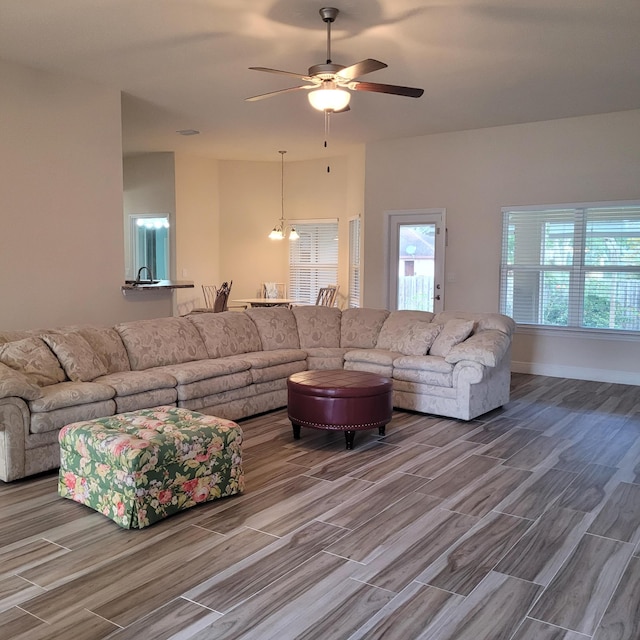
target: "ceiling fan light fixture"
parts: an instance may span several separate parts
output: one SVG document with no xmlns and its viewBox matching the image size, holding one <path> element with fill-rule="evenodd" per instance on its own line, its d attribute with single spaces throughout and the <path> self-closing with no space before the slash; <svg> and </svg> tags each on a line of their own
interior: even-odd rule
<svg viewBox="0 0 640 640">
<path fill-rule="evenodd" d="M 309 92 L 308 97 L 310 104 L 316 109 L 320 111 L 339 111 L 345 108 L 349 105 L 351 95 L 349 91 L 337 88 L 321 88 Z"/>
</svg>

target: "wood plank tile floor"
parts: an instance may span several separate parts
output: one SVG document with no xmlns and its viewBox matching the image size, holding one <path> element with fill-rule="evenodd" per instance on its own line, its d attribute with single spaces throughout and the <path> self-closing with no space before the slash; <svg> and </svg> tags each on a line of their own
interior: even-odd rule
<svg viewBox="0 0 640 640">
<path fill-rule="evenodd" d="M 222 639 L 553 640 L 640 640 L 640 387 L 514 374 L 510 403 L 470 423 L 397 410 L 383 439 L 374 432 L 358 432 L 354 450 L 345 451 L 343 435 L 303 429 L 301 441 L 294 441 L 284 410 L 240 421 L 245 434 L 244 456 L 248 490 L 241 495 L 199 506 L 140 531 L 126 531 L 95 512 L 57 496 L 55 473 L 8 484 L 0 483 L 0 637 L 4 639 L 164 639 L 199 640 Z"/>
</svg>

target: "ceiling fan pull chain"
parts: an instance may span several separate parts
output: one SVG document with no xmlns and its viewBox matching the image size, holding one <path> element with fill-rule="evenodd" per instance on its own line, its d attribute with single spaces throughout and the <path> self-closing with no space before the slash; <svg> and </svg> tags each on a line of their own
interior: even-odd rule
<svg viewBox="0 0 640 640">
<path fill-rule="evenodd" d="M 328 141 L 330 130 L 330 118 L 331 110 L 324 110 L 325 118 L 325 133 L 324 148 L 326 149 L 328 146 Z M 327 173 L 331 172 L 330 171 L 330 165 L 327 165 Z"/>
</svg>

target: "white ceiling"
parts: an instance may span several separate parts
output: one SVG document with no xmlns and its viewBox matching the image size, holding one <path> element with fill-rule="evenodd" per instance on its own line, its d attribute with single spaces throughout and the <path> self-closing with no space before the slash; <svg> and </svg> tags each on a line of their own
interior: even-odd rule
<svg viewBox="0 0 640 640">
<path fill-rule="evenodd" d="M 640 0 L 219 0 L 0 0 L 0 58 L 47 70 L 84 77 L 123 91 L 123 141 L 125 152 L 187 150 L 218 158 L 279 161 L 278 149 L 287 149 L 289 161 L 342 152 L 347 145 L 379 140 L 640 108 Z M 364 80 L 425 88 L 421 99 L 354 91 L 349 112 L 332 116 L 328 151 L 323 150 L 324 116 L 309 106 L 306 92 L 293 92 L 257 102 L 246 102 L 243 98 L 299 84 L 294 78 L 248 70 L 248 66 L 263 66 L 306 74 L 308 66 L 325 62 L 326 30 L 317 10 L 327 4 L 341 9 L 333 30 L 333 62 L 348 65 L 368 57 L 386 62 L 389 67 L 366 76 Z M 176 129 L 200 129 L 200 136 L 178 137 Z"/>
</svg>

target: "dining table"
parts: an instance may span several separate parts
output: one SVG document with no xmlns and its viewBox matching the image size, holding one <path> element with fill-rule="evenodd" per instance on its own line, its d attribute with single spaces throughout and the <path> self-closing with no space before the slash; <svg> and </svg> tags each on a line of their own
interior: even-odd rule
<svg viewBox="0 0 640 640">
<path fill-rule="evenodd" d="M 233 302 L 243 304 L 247 304 L 252 307 L 277 307 L 275 306 L 289 307 L 297 302 L 296 300 L 288 298 L 246 298 L 242 299 L 234 299 Z"/>
</svg>

